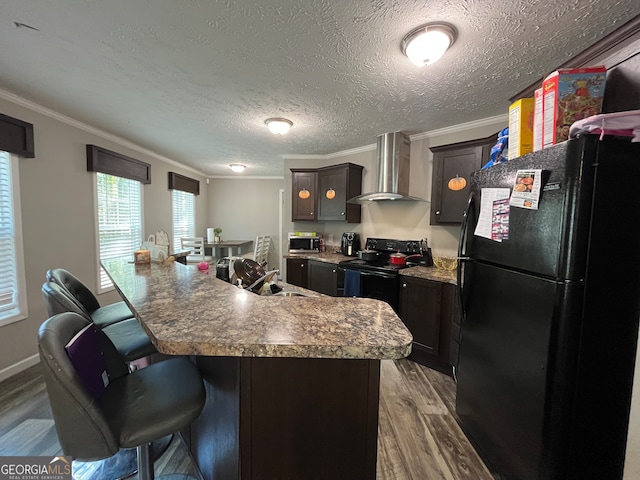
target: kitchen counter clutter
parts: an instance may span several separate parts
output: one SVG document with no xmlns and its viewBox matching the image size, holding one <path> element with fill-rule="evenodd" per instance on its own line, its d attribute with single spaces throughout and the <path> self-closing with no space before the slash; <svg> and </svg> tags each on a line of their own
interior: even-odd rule
<svg viewBox="0 0 640 480">
<path fill-rule="evenodd" d="M 104 267 L 125 300 L 130 306 L 161 353 L 179 355 L 246 356 L 325 358 L 404 358 L 410 353 L 412 337 L 390 307 L 383 302 L 367 299 L 330 298 L 309 292 L 315 296 L 290 298 L 271 295 L 260 296 L 243 290 L 216 278 L 214 272 L 200 273 L 195 266 L 186 266 L 173 263 L 154 263 L 136 266 L 125 259 L 106 261 Z M 286 285 L 284 290 L 302 290 L 292 285 Z"/>
</svg>

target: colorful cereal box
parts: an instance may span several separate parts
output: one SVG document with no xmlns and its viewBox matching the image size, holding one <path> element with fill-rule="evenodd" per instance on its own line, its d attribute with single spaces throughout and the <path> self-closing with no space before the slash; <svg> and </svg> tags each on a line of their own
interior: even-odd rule
<svg viewBox="0 0 640 480">
<path fill-rule="evenodd" d="M 533 128 L 534 98 L 523 98 L 513 103 L 509 109 L 509 139 L 508 160 L 516 158 L 533 151 Z"/>
<path fill-rule="evenodd" d="M 542 150 L 543 146 L 543 92 L 542 88 L 537 88 L 534 93 L 534 113 L 533 136 L 533 151 L 537 151 Z"/>
<path fill-rule="evenodd" d="M 543 148 L 559 143 L 568 139 L 569 129 L 574 122 L 600 113 L 605 88 L 606 70 L 604 66 L 573 69 L 563 69 L 555 71 L 543 81 Z"/>
</svg>

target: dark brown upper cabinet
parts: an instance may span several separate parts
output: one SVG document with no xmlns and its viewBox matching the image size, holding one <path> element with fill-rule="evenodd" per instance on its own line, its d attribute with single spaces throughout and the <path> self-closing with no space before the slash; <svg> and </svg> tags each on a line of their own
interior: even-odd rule
<svg viewBox="0 0 640 480">
<path fill-rule="evenodd" d="M 348 163 L 318 169 L 318 208 L 317 221 L 341 221 L 349 223 L 361 223 L 361 206 L 357 204 L 348 204 L 347 200 L 361 194 L 362 176 L 363 166 Z"/>
<path fill-rule="evenodd" d="M 316 221 L 316 202 L 317 180 L 317 169 L 291 169 L 292 173 L 292 221 Z"/>
<path fill-rule="evenodd" d="M 292 169 L 292 221 L 336 221 L 350 223 L 359 223 L 361 219 L 361 206 L 357 204 L 348 204 L 347 200 L 361 194 L 362 188 L 362 166 L 349 163 L 314 169 Z"/>
<path fill-rule="evenodd" d="M 490 137 L 430 148 L 433 154 L 433 170 L 430 225 L 446 225 L 461 224 L 466 206 L 469 192 L 470 174 L 479 169 L 490 159 L 490 152 L 497 139 L 497 133 Z"/>
</svg>

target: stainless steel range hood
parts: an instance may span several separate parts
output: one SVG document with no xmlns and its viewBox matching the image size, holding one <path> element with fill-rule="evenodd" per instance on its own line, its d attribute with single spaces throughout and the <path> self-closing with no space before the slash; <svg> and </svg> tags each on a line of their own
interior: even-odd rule
<svg viewBox="0 0 640 480">
<path fill-rule="evenodd" d="M 400 131 L 381 135 L 377 137 L 377 188 L 375 192 L 363 194 L 348 200 L 348 203 L 365 204 L 374 201 L 426 201 L 420 198 L 408 196 L 410 165 L 410 141 L 408 136 Z"/>
</svg>

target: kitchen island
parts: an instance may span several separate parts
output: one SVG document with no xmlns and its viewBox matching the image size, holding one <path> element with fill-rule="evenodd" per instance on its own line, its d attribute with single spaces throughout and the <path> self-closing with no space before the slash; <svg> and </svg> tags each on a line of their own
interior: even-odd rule
<svg viewBox="0 0 640 480">
<path fill-rule="evenodd" d="M 402 358 L 410 353 L 412 336 L 385 302 L 369 299 L 335 298 L 323 296 L 299 297 L 260 296 L 240 289 L 192 266 L 170 263 L 134 264 L 122 259 L 104 262 L 105 269 L 159 351 L 164 354 L 193 356 L 205 380 L 207 402 L 202 414 L 185 435 L 192 454 L 205 479 L 341 479 L 375 479 L 380 360 Z"/>
</svg>

